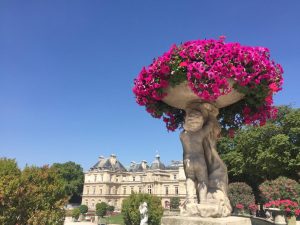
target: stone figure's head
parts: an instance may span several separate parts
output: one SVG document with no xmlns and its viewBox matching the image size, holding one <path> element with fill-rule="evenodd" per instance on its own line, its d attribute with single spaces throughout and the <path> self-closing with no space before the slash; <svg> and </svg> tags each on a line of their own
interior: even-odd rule
<svg viewBox="0 0 300 225">
<path fill-rule="evenodd" d="M 202 110 L 201 103 L 192 103 L 194 104 L 190 104 L 185 111 L 186 113 L 184 124 L 183 126 L 186 131 L 196 132 L 202 128 L 206 120 L 208 115 L 207 110 Z"/>
<path fill-rule="evenodd" d="M 147 207 L 147 203 L 145 201 L 143 204 L 143 207 Z"/>
</svg>

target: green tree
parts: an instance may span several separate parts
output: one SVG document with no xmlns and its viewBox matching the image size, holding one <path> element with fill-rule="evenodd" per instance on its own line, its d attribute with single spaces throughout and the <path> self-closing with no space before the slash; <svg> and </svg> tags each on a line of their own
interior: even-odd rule
<svg viewBox="0 0 300 225">
<path fill-rule="evenodd" d="M 21 187 L 25 187 L 22 191 L 22 197 L 20 200 L 20 204 L 24 209 L 21 213 L 20 220 L 19 224 L 46 225 L 55 224 L 59 225 L 64 223 L 65 212 L 63 208 L 67 201 L 67 197 L 63 182 L 58 175 L 56 170 L 47 166 L 40 167 L 30 166 L 32 167 L 27 167 L 22 171 L 21 180 Z"/>
<path fill-rule="evenodd" d="M 19 200 L 22 196 L 20 184 L 20 180 L 21 172 L 19 169 L 15 160 L 4 158 L 0 158 L 0 224 L 15 225 L 17 222 L 21 208 L 20 203 L 19 205 Z"/>
<path fill-rule="evenodd" d="M 27 167 L 22 171 L 19 170 L 15 161 L 10 159 L 0 158 L 0 224 L 11 225 L 19 224 L 38 225 L 50 225 L 54 224 L 58 225 L 63 224 L 65 211 L 63 209 L 67 199 L 63 182 L 61 180 L 57 174 L 56 170 L 50 168 L 46 166 L 40 168 L 38 167 Z"/>
<path fill-rule="evenodd" d="M 163 209 L 161 203 L 161 199 L 158 197 L 153 195 L 141 193 L 135 194 L 137 193 L 133 193 L 127 198 L 123 200 L 122 205 L 122 211 L 124 222 L 127 225 L 139 225 L 140 223 L 140 216 L 139 207 L 142 202 L 146 202 L 148 206 L 148 224 L 151 225 L 159 225 L 160 223 L 161 218 L 163 214 Z"/>
<path fill-rule="evenodd" d="M 88 212 L 88 206 L 84 205 L 80 205 L 79 208 L 81 214 L 84 214 Z"/>
<path fill-rule="evenodd" d="M 81 213 L 80 209 L 78 208 L 74 208 L 72 211 L 72 217 L 77 221 L 78 220 Z"/>
<path fill-rule="evenodd" d="M 109 212 L 113 212 L 115 209 L 115 207 L 111 205 L 108 205 L 107 210 Z"/>
<path fill-rule="evenodd" d="M 69 202 L 76 203 L 81 203 L 81 195 L 83 190 L 84 178 L 83 168 L 80 165 L 70 161 L 69 162 L 63 163 L 53 163 L 52 168 L 56 169 L 59 175 L 64 182 L 65 187 L 68 195 L 70 196 Z"/>
<path fill-rule="evenodd" d="M 170 200 L 170 208 L 173 209 L 179 209 L 180 201 L 179 197 L 172 197 Z"/>
<path fill-rule="evenodd" d="M 299 179 L 299 174 L 296 173 L 300 168 L 300 109 L 293 109 L 287 106 L 279 107 L 279 111 L 277 119 L 273 121 L 269 121 L 265 126 L 257 127 L 247 126 L 236 132 L 234 138 L 224 137 L 219 140 L 218 145 L 218 150 L 221 156 L 228 168 L 229 177 L 231 182 L 236 181 L 241 181 L 250 184 L 257 194 L 258 186 L 261 183 L 265 180 L 273 180 L 280 176 L 285 176 L 292 179 Z"/>
<path fill-rule="evenodd" d="M 103 202 L 99 203 L 97 203 L 96 206 L 96 215 L 102 217 L 102 218 L 106 215 L 108 207 L 107 203 Z"/>
</svg>

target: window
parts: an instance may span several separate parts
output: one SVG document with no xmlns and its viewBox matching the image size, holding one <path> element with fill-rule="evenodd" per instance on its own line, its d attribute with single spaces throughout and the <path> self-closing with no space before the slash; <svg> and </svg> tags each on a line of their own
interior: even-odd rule
<svg viewBox="0 0 300 225">
<path fill-rule="evenodd" d="M 151 185 L 148 185 L 148 194 L 152 194 L 152 189 Z"/>
<path fill-rule="evenodd" d="M 178 186 L 175 186 L 175 195 L 178 195 Z"/>
<path fill-rule="evenodd" d="M 132 179 L 133 179 L 134 182 L 135 180 L 135 176 L 134 175 Z"/>
<path fill-rule="evenodd" d="M 140 177 L 140 181 L 143 181 L 143 177 L 141 175 Z"/>
<path fill-rule="evenodd" d="M 177 178 L 177 175 L 175 173 L 174 175 L 174 180 L 178 179 Z"/>
<path fill-rule="evenodd" d="M 165 194 L 168 195 L 169 193 L 168 186 L 166 186 L 165 189 Z"/>
<path fill-rule="evenodd" d="M 123 193 L 125 196 L 126 192 L 126 187 L 124 187 L 123 189 Z"/>
<path fill-rule="evenodd" d="M 93 194 L 95 194 L 96 190 L 95 186 L 94 188 L 93 186 Z"/>
<path fill-rule="evenodd" d="M 143 192 L 142 191 L 142 187 L 139 187 L 139 193 Z"/>
<path fill-rule="evenodd" d="M 116 176 L 116 182 L 118 182 L 118 176 Z"/>
<path fill-rule="evenodd" d="M 95 183 L 97 179 L 97 175 L 94 175 L 94 181 Z"/>
<path fill-rule="evenodd" d="M 99 193 L 102 194 L 102 189 L 101 190 L 100 188 Z"/>
<path fill-rule="evenodd" d="M 89 186 L 87 186 L 87 194 L 89 194 Z"/>
<path fill-rule="evenodd" d="M 134 187 L 131 187 L 131 194 L 134 193 Z"/>
</svg>

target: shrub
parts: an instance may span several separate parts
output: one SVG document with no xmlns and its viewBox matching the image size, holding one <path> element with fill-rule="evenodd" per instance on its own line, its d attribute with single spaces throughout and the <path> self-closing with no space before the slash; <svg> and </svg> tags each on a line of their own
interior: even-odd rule
<svg viewBox="0 0 300 225">
<path fill-rule="evenodd" d="M 159 197 L 148 194 L 138 193 L 140 194 L 133 193 L 127 198 L 123 200 L 122 205 L 122 211 L 124 222 L 127 225 L 139 225 L 140 223 L 140 218 L 139 207 L 142 202 L 146 202 L 148 206 L 148 224 L 151 225 L 159 225 L 160 223 L 161 218 L 163 214 L 163 209 L 161 204 L 161 200 Z"/>
<path fill-rule="evenodd" d="M 74 208 L 72 212 L 72 217 L 76 219 L 74 220 L 78 220 L 78 219 L 80 215 L 80 213 L 81 213 L 79 208 Z"/>
<path fill-rule="evenodd" d="M 108 207 L 107 203 L 103 202 L 99 203 L 97 203 L 96 206 L 96 215 L 102 217 L 104 217 L 106 214 Z"/>
<path fill-rule="evenodd" d="M 109 212 L 113 212 L 115 209 L 115 207 L 111 205 L 108 205 L 107 210 Z"/>
<path fill-rule="evenodd" d="M 173 209 L 179 209 L 180 201 L 179 197 L 172 197 L 170 200 L 170 208 Z"/>
<path fill-rule="evenodd" d="M 270 181 L 268 181 L 268 180 L 264 182 L 259 186 L 259 191 L 260 189 L 262 199 L 264 202 L 268 202 L 274 200 L 287 199 L 291 199 L 289 200 L 300 202 L 299 195 L 300 197 L 300 185 L 297 181 L 284 177 L 280 177 L 274 180 Z"/>
<path fill-rule="evenodd" d="M 88 206 L 84 205 L 80 205 L 79 209 L 81 214 L 84 214 L 88 212 Z"/>
<path fill-rule="evenodd" d="M 230 201 L 233 208 L 241 208 L 241 205 L 245 208 L 249 209 L 249 205 L 254 203 L 255 202 L 255 198 L 251 187 L 245 183 L 241 182 L 236 182 L 234 183 L 230 183 L 229 185 L 228 196 Z"/>
</svg>

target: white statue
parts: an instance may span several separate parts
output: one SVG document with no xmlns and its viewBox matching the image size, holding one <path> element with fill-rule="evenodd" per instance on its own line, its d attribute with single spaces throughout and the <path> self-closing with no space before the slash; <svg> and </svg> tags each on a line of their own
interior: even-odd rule
<svg viewBox="0 0 300 225">
<path fill-rule="evenodd" d="M 148 203 L 144 202 L 140 204 L 139 209 L 141 217 L 141 220 L 140 225 L 148 225 L 148 213 L 147 204 Z"/>
</svg>

